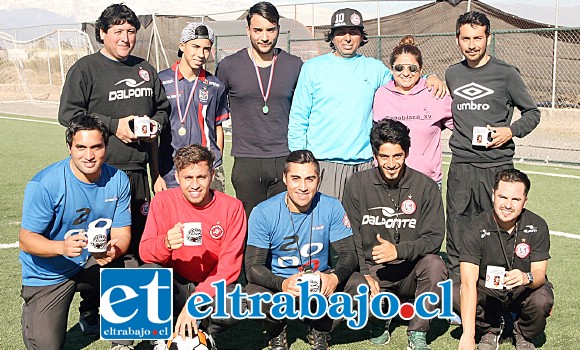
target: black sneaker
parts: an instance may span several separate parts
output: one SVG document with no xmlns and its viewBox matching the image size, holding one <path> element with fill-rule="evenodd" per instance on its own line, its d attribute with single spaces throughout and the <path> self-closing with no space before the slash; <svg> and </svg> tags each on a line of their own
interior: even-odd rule
<svg viewBox="0 0 580 350">
<path fill-rule="evenodd" d="M 533 343 L 530 342 L 526 339 L 520 334 L 516 332 L 514 334 L 515 342 L 515 346 L 516 350 L 535 350 L 536 348 Z"/>
<path fill-rule="evenodd" d="M 271 337 L 268 343 L 268 350 L 287 350 L 289 349 L 287 341 L 286 326 L 284 326 L 280 333 L 278 335 L 272 336 Z"/>
<path fill-rule="evenodd" d="M 100 323 L 99 325 L 100 320 L 98 310 L 90 310 L 82 313 L 79 318 L 79 326 L 81 330 L 85 335 L 90 336 L 94 336 L 99 335 L 100 327 Z"/>
<path fill-rule="evenodd" d="M 329 344 L 330 338 L 330 332 L 324 332 L 318 331 L 312 328 L 310 328 L 308 336 L 308 340 L 312 350 L 329 350 L 330 348 Z"/>
<path fill-rule="evenodd" d="M 489 333 L 484 334 L 481 339 L 477 346 L 477 350 L 498 350 L 499 348 L 499 341 L 500 335 L 497 335 L 490 332 L 487 332 Z"/>
</svg>

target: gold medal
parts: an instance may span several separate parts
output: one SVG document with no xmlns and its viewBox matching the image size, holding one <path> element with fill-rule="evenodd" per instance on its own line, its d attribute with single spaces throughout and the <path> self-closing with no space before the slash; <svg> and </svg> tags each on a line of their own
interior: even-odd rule
<svg viewBox="0 0 580 350">
<path fill-rule="evenodd" d="M 264 105 L 262 110 L 264 114 L 268 114 L 269 110 L 268 106 L 266 104 Z"/>
<path fill-rule="evenodd" d="M 178 76 L 179 64 L 175 70 L 175 75 L 174 80 L 176 95 L 176 100 L 178 115 L 182 126 L 178 130 L 178 135 L 185 136 L 187 132 L 184 126 L 189 110 L 191 102 L 193 101 L 194 93 L 196 89 L 199 80 L 197 75 L 196 77 L 186 105 L 185 112 L 182 114 L 179 98 Z"/>
</svg>

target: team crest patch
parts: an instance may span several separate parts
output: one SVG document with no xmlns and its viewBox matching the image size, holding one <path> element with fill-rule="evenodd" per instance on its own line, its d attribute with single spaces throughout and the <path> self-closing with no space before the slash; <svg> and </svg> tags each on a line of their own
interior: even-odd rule
<svg viewBox="0 0 580 350">
<path fill-rule="evenodd" d="M 486 236 L 490 236 L 491 233 L 489 233 L 491 232 L 484 229 L 480 231 L 481 233 L 481 237 L 482 239 L 486 237 Z"/>
<path fill-rule="evenodd" d="M 224 233 L 224 230 L 219 223 L 210 228 L 209 232 L 211 237 L 215 239 L 218 239 L 222 237 Z"/>
<path fill-rule="evenodd" d="M 405 214 L 409 215 L 414 213 L 416 210 L 416 206 L 415 202 L 411 199 L 409 198 L 402 202 L 401 207 L 401 211 Z"/>
<path fill-rule="evenodd" d="M 209 92 L 206 88 L 199 90 L 199 98 L 200 102 L 207 102 L 209 97 Z"/>
<path fill-rule="evenodd" d="M 360 25 L 361 21 L 360 22 L 360 17 L 355 13 L 350 16 L 351 23 L 354 25 Z"/>
<path fill-rule="evenodd" d="M 527 243 L 523 242 L 516 246 L 515 252 L 517 256 L 521 259 L 523 259 L 527 257 L 529 255 L 530 251 L 530 247 Z"/>
<path fill-rule="evenodd" d="M 345 213 L 343 217 L 343 220 L 342 220 L 345 227 L 350 228 L 351 228 L 351 226 L 350 222 L 346 213 Z"/>
<path fill-rule="evenodd" d="M 139 72 L 139 76 L 145 81 L 150 81 L 150 77 L 148 71 L 144 70 L 145 69 L 140 68 Z"/>
<path fill-rule="evenodd" d="M 149 202 L 144 202 L 140 208 L 140 212 L 143 216 L 147 216 L 149 211 Z"/>
</svg>

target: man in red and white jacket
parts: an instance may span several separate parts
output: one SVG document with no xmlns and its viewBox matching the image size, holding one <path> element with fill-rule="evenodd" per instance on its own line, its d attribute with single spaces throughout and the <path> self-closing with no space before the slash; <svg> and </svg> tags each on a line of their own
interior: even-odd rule
<svg viewBox="0 0 580 350">
<path fill-rule="evenodd" d="M 210 186 L 215 172 L 212 168 L 214 156 L 210 150 L 202 146 L 194 144 L 179 149 L 174 158 L 176 177 L 179 187 L 160 192 L 153 199 L 140 246 L 140 254 L 144 262 L 174 269 L 174 315 L 178 315 L 174 331 L 184 338 L 194 329 L 197 334 L 197 321 L 188 314 L 185 306 L 188 298 L 196 293 L 204 293 L 215 298 L 215 290 L 211 283 L 225 279 L 227 293 L 234 290 L 241 268 L 246 230 L 246 218 L 242 202 L 219 191 L 210 190 Z M 221 332 L 236 323 L 236 319 L 215 319 L 207 318 L 201 321 L 201 327 L 211 335 Z M 226 309 L 229 315 L 231 305 L 227 304 Z"/>
</svg>

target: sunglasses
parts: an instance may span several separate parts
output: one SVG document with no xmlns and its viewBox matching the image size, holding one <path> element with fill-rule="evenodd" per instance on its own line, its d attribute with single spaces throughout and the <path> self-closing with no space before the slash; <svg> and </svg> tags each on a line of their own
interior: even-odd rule
<svg viewBox="0 0 580 350">
<path fill-rule="evenodd" d="M 420 69 L 417 65 L 413 64 L 398 64 L 394 66 L 394 70 L 397 72 L 403 72 L 405 69 L 405 67 L 409 67 L 408 68 L 411 73 L 416 73 Z"/>
</svg>

